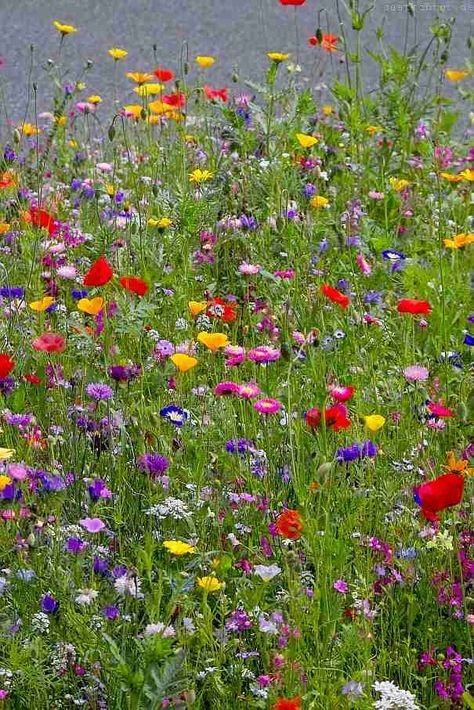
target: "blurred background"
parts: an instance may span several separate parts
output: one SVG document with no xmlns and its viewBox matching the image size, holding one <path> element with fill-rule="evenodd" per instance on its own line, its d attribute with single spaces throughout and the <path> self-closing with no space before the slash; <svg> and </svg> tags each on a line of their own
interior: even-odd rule
<svg viewBox="0 0 474 710">
<path fill-rule="evenodd" d="M 126 71 L 146 71 L 159 65 L 179 71 L 181 58 L 188 53 L 191 61 L 198 53 L 216 55 L 217 62 L 205 75 L 207 82 L 215 87 L 231 85 L 233 74 L 238 74 L 241 85 L 244 79 L 263 79 L 262 71 L 267 66 L 266 51 L 291 52 L 291 60 L 301 65 L 301 79 L 313 87 L 322 88 L 332 75 L 343 70 L 339 53 L 329 54 L 307 42 L 319 25 L 323 32 L 340 33 L 337 0 L 309 0 L 301 7 L 284 7 L 276 0 L 0 0 L 0 22 L 4 29 L 2 33 L 0 80 L 8 121 L 22 121 L 32 81 L 38 84 L 38 111 L 49 110 L 52 86 L 44 68 L 49 58 L 57 59 L 60 36 L 52 24 L 54 20 L 75 25 L 79 32 L 65 38 L 60 61 L 68 72 L 63 81 L 75 82 L 88 58 L 94 65 L 87 73 L 85 95 L 100 94 L 105 101 L 114 99 L 114 61 L 107 55 L 107 49 L 115 46 L 128 50 L 129 56 L 117 65 L 117 81 L 121 103 L 137 103 L 131 84 L 124 76 Z M 429 28 L 436 20 L 455 19 L 449 67 L 456 68 L 463 65 L 470 54 L 466 39 L 473 34 L 474 0 L 455 0 L 427 2 L 412 0 L 415 18 L 408 15 L 406 1 L 373 0 L 374 7 L 363 33 L 363 48 L 375 50 L 377 45 L 376 28 L 383 27 L 386 42 L 401 51 L 419 42 L 426 44 L 431 36 Z M 373 87 L 378 75 L 377 65 L 364 54 L 362 69 L 365 89 Z M 343 1 L 339 0 L 340 14 L 350 36 L 350 23 Z M 362 7 L 370 6 L 368 0 L 362 0 Z M 193 74 L 198 69 L 192 64 Z"/>
</svg>

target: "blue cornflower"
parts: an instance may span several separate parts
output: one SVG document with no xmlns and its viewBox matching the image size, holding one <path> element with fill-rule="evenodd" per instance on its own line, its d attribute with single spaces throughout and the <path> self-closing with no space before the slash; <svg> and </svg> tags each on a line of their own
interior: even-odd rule
<svg viewBox="0 0 474 710">
<path fill-rule="evenodd" d="M 0 296 L 4 298 L 17 298 L 21 299 L 24 298 L 24 288 L 20 287 L 2 287 L 0 290 Z"/>
<path fill-rule="evenodd" d="M 171 405 L 161 409 L 159 413 L 160 415 L 172 424 L 177 427 L 183 426 L 184 422 L 189 419 L 189 413 L 179 407 L 175 405 Z"/>
</svg>

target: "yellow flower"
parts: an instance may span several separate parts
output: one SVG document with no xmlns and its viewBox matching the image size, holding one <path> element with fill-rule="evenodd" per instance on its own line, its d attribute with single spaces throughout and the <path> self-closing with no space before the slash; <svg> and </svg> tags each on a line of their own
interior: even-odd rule
<svg viewBox="0 0 474 710">
<path fill-rule="evenodd" d="M 27 136 L 38 135 L 41 131 L 38 127 L 30 123 L 25 122 L 18 126 L 18 130 L 22 133 Z"/>
<path fill-rule="evenodd" d="M 382 415 L 375 414 L 369 415 L 364 417 L 365 426 L 370 432 L 375 433 L 385 425 L 386 419 Z"/>
<path fill-rule="evenodd" d="M 171 554 L 179 556 L 187 554 L 192 554 L 196 552 L 196 548 L 195 547 L 181 541 L 175 540 L 167 540 L 163 542 L 163 547 L 165 547 Z"/>
<path fill-rule="evenodd" d="M 468 245 L 474 243 L 474 233 L 464 234 L 466 233 L 462 233 L 457 235 L 452 239 L 444 239 L 444 246 L 447 248 L 458 249 Z"/>
<path fill-rule="evenodd" d="M 218 591 L 223 587 L 223 583 L 219 581 L 216 577 L 212 576 L 205 576 L 203 577 L 197 578 L 197 585 L 206 592 L 210 593 Z"/>
<path fill-rule="evenodd" d="M 103 309 L 104 305 L 104 298 L 99 296 L 91 299 L 86 298 L 82 298 L 78 301 L 77 305 L 77 309 L 90 315 L 96 315 Z"/>
<path fill-rule="evenodd" d="M 156 227 L 160 229 L 164 229 L 172 225 L 172 221 L 169 217 L 164 217 L 160 218 L 150 217 L 147 222 L 148 226 L 152 227 Z"/>
<path fill-rule="evenodd" d="M 4 234 L 9 231 L 11 226 L 9 223 L 5 222 L 0 222 L 0 235 Z"/>
<path fill-rule="evenodd" d="M 45 296 L 40 300 L 29 303 L 29 307 L 34 311 L 38 312 L 42 312 L 51 306 L 54 302 L 54 298 L 49 296 Z"/>
<path fill-rule="evenodd" d="M 54 21 L 53 24 L 56 29 L 63 35 L 65 35 L 77 32 L 77 28 L 75 26 L 71 25 L 63 24 L 57 21 Z"/>
<path fill-rule="evenodd" d="M 203 302 L 190 301 L 189 303 L 188 301 L 188 307 L 193 317 L 197 316 L 199 314 L 204 311 L 207 307 L 207 303 Z"/>
<path fill-rule="evenodd" d="M 16 450 L 0 447 L 0 460 L 4 460 L 9 459 L 14 455 L 15 451 Z"/>
<path fill-rule="evenodd" d="M 286 60 L 290 57 L 290 53 L 269 52 L 268 54 L 267 52 L 267 57 L 272 61 L 277 62 L 281 62 Z"/>
<path fill-rule="evenodd" d="M 383 127 L 376 125 L 368 125 L 365 130 L 371 136 L 372 136 L 377 133 L 379 133 L 383 131 Z"/>
<path fill-rule="evenodd" d="M 101 103 L 102 101 L 102 99 L 100 95 L 89 95 L 91 96 L 87 97 L 86 101 L 94 105 L 97 105 Z"/>
<path fill-rule="evenodd" d="M 71 148 L 77 148 L 78 146 L 78 142 L 76 140 L 72 139 L 70 141 L 69 139 L 68 146 Z"/>
<path fill-rule="evenodd" d="M 154 79 L 154 75 L 148 73 L 134 72 L 127 72 L 126 77 L 140 85 L 148 81 L 152 81 Z"/>
<path fill-rule="evenodd" d="M 328 198 L 325 197 L 320 195 L 316 195 L 311 198 L 310 203 L 311 207 L 318 209 L 327 207 L 329 206 L 329 202 Z"/>
<path fill-rule="evenodd" d="M 184 373 L 193 368 L 197 365 L 198 361 L 197 359 L 193 357 L 183 353 L 174 353 L 170 358 L 170 359 L 179 371 Z"/>
<path fill-rule="evenodd" d="M 395 191 L 396 192 L 400 192 L 410 185 L 409 181 L 405 179 L 400 179 L 393 177 L 389 178 L 389 182 L 391 186 Z"/>
<path fill-rule="evenodd" d="M 332 106 L 328 105 L 324 105 L 322 108 L 322 110 L 323 114 L 327 116 L 332 114 L 333 112 L 333 110 Z"/>
<path fill-rule="evenodd" d="M 146 97 L 155 95 L 161 93 L 164 87 L 164 85 L 160 83 L 148 83 L 150 84 L 145 84 L 138 86 L 133 89 L 135 93 L 142 97 Z"/>
<path fill-rule="evenodd" d="M 440 172 L 440 177 L 454 183 L 461 182 L 463 178 L 459 175 L 445 172 Z"/>
<path fill-rule="evenodd" d="M 115 47 L 108 50 L 108 54 L 116 61 L 124 58 L 128 55 L 128 51 L 118 48 Z"/>
<path fill-rule="evenodd" d="M 67 121 L 67 117 L 63 115 L 56 115 L 54 118 L 55 123 L 60 126 L 66 125 Z"/>
<path fill-rule="evenodd" d="M 461 81 L 469 75 L 469 71 L 465 70 L 457 70 L 449 69 L 445 71 L 445 77 L 449 80 L 455 82 Z"/>
<path fill-rule="evenodd" d="M 11 483 L 11 479 L 6 475 L 0 475 L 0 492 L 4 490 L 6 486 L 7 486 Z"/>
<path fill-rule="evenodd" d="M 306 148 L 310 148 L 318 143 L 318 139 L 311 135 L 300 133 L 296 133 L 296 137 L 301 147 Z"/>
<path fill-rule="evenodd" d="M 474 181 L 474 169 L 471 169 L 467 168 L 459 173 L 459 176 L 464 180 L 470 181 L 470 182 Z"/>
<path fill-rule="evenodd" d="M 203 344 L 209 349 L 213 352 L 217 352 L 217 350 L 226 346 L 230 344 L 226 334 L 222 333 L 214 333 L 200 332 L 197 337 L 197 340 Z"/>
<path fill-rule="evenodd" d="M 474 468 L 470 468 L 468 464 L 468 460 L 456 460 L 454 452 L 450 451 L 449 450 L 448 455 L 447 464 L 442 467 L 449 472 L 456 473 L 469 476 L 474 476 Z"/>
<path fill-rule="evenodd" d="M 202 170 L 198 168 L 193 171 L 189 176 L 190 182 L 198 184 L 205 182 L 213 178 L 213 172 L 206 170 Z"/>
<path fill-rule="evenodd" d="M 131 117 L 137 120 L 140 119 L 143 107 L 140 105 L 125 105 L 123 108 L 124 111 L 126 116 Z"/>
<path fill-rule="evenodd" d="M 196 63 L 202 68 L 206 69 L 211 67 L 215 62 L 215 58 L 213 56 L 199 55 L 195 58 Z"/>
<path fill-rule="evenodd" d="M 76 85 L 76 90 L 79 91 L 83 91 L 86 87 L 86 83 L 82 81 L 78 81 Z"/>
<path fill-rule="evenodd" d="M 148 103 L 148 107 L 152 112 L 160 115 L 173 116 L 176 112 L 175 107 L 165 103 L 159 99 Z"/>
</svg>

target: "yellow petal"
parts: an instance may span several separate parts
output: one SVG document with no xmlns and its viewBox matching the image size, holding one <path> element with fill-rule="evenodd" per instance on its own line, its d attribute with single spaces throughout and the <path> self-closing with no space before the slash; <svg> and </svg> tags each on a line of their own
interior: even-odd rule
<svg viewBox="0 0 474 710">
<path fill-rule="evenodd" d="M 4 460 L 9 459 L 15 454 L 15 450 L 7 448 L 4 448 L 0 447 L 0 460 Z"/>
<path fill-rule="evenodd" d="M 194 317 L 201 313 L 202 312 L 207 308 L 207 303 L 203 302 L 190 301 L 189 303 L 188 301 L 188 307 L 191 313 Z"/>
<path fill-rule="evenodd" d="M 367 429 L 371 432 L 375 433 L 384 426 L 386 420 L 382 415 L 375 414 L 369 415 L 364 417 L 365 425 Z"/>
<path fill-rule="evenodd" d="M 54 302 L 54 298 L 46 295 L 43 299 L 29 303 L 29 307 L 34 311 L 38 312 L 42 312 L 51 306 Z"/>
<path fill-rule="evenodd" d="M 85 298 L 80 299 L 77 304 L 77 308 L 81 311 L 86 313 L 90 315 L 96 315 L 103 309 L 104 303 L 104 297 L 96 297 L 91 299 Z"/>
<path fill-rule="evenodd" d="M 318 143 L 318 139 L 311 135 L 300 133 L 296 133 L 296 137 L 300 145 L 304 148 L 310 148 Z"/>
<path fill-rule="evenodd" d="M 200 332 L 197 337 L 198 341 L 205 345 L 209 349 L 213 352 L 216 352 L 219 348 L 223 348 L 229 344 L 229 341 L 226 334 L 220 333 L 214 333 Z"/>
<path fill-rule="evenodd" d="M 169 358 L 180 372 L 186 372 L 196 366 L 199 361 L 195 358 L 183 353 L 175 353 Z"/>
</svg>

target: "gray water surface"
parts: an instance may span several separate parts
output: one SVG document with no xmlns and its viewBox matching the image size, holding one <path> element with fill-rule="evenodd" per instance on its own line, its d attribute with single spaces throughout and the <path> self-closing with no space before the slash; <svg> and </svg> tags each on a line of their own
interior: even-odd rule
<svg viewBox="0 0 474 710">
<path fill-rule="evenodd" d="M 59 35 L 52 25 L 54 19 L 77 26 L 78 32 L 65 38 L 61 53 L 62 66 L 69 71 L 63 79 L 73 81 L 79 76 L 86 59 L 92 60 L 93 65 L 87 76 L 87 89 L 84 95 L 99 94 L 105 99 L 100 111 L 110 113 L 107 106 L 114 98 L 114 63 L 107 53 L 108 48 L 116 46 L 129 50 L 128 58 L 118 63 L 118 86 L 121 103 L 135 103 L 137 98 L 131 90 L 133 85 L 124 77 L 125 71 L 147 71 L 158 64 L 179 71 L 181 56 L 188 53 L 191 60 L 198 54 L 216 55 L 216 65 L 206 72 L 205 80 L 214 87 L 230 85 L 233 72 L 237 70 L 241 78 L 259 80 L 267 64 L 266 51 L 289 51 L 302 67 L 301 77 L 313 86 L 330 81 L 330 77 L 343 70 L 337 55 L 328 55 L 319 48 L 310 47 L 306 39 L 316 31 L 319 11 L 323 31 L 340 32 L 335 0 L 306 0 L 304 7 L 282 7 L 277 0 L 0 0 L 0 23 L 3 29 L 0 53 L 4 63 L 0 70 L 0 80 L 10 120 L 17 123 L 22 119 L 33 81 L 38 85 L 38 111 L 51 110 L 52 85 L 43 67 L 49 58 L 57 58 Z M 468 36 L 473 34 L 474 0 L 457 0 L 431 2 L 411 1 L 415 9 L 416 22 L 410 19 L 406 41 L 407 13 L 405 1 L 372 0 L 375 6 L 363 35 L 363 47 L 374 50 L 376 46 L 375 28 L 383 24 L 386 40 L 402 51 L 406 42 L 409 48 L 416 41 L 426 42 L 430 36 L 429 27 L 437 19 L 456 18 L 449 67 L 461 67 L 470 53 L 466 44 Z M 378 72 L 374 61 L 366 59 L 362 67 L 366 88 L 374 85 Z M 351 32 L 349 19 L 344 15 L 346 28 Z M 33 116 L 31 100 L 29 118 Z M 190 81 L 197 70 L 193 67 Z M 157 60 L 153 57 L 155 43 Z"/>
</svg>

